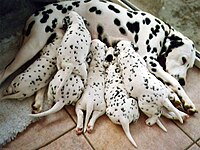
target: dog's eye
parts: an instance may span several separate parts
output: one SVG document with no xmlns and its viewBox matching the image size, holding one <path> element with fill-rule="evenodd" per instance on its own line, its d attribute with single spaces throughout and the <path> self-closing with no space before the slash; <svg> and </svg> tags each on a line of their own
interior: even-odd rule
<svg viewBox="0 0 200 150">
<path fill-rule="evenodd" d="M 182 57 L 182 63 L 183 65 L 186 64 L 187 60 L 186 57 Z"/>
</svg>

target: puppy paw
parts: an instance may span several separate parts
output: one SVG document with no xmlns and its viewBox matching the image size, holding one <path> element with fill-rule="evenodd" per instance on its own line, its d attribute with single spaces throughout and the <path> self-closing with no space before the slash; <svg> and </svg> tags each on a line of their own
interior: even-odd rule
<svg viewBox="0 0 200 150">
<path fill-rule="evenodd" d="M 32 105 L 32 113 L 36 114 L 41 112 L 43 108 L 44 107 L 40 104 L 38 104 L 34 102 Z"/>
<path fill-rule="evenodd" d="M 87 130 L 88 133 L 91 133 L 93 129 L 94 128 L 90 125 L 88 125 Z"/>
<path fill-rule="evenodd" d="M 76 134 L 78 135 L 82 134 L 83 130 L 83 128 L 81 128 L 77 127 L 76 130 Z"/>
</svg>

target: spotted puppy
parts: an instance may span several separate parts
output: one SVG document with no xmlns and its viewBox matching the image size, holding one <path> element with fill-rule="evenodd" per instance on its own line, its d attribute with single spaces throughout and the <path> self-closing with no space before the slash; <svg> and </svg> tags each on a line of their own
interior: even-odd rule
<svg viewBox="0 0 200 150">
<path fill-rule="evenodd" d="M 62 23 L 69 11 L 75 11 L 78 13 L 88 21 L 87 27 L 91 34 L 93 39 L 98 38 L 110 46 L 114 45 L 118 41 L 124 39 L 132 41 L 138 48 L 138 52 L 146 61 L 148 69 L 157 77 L 161 78 L 164 82 L 172 85 L 174 91 L 180 96 L 184 107 L 187 112 L 191 114 L 196 112 L 195 106 L 181 86 L 185 84 L 186 74 L 187 70 L 193 66 L 195 58 L 195 50 L 194 43 L 189 39 L 176 30 L 168 24 L 148 13 L 143 11 L 131 11 L 111 2 L 103 0 L 72 0 L 68 1 L 64 1 L 47 5 L 36 12 L 28 19 L 25 29 L 25 39 L 23 44 L 14 60 L 0 75 L 0 84 L 12 73 L 35 55 L 36 55 L 41 48 L 45 45 L 46 41 L 51 34 L 55 32 L 55 29 L 60 28 L 64 25 Z"/>
<path fill-rule="evenodd" d="M 23 99 L 32 95 L 39 90 L 47 85 L 56 71 L 57 54 L 56 50 L 59 46 L 63 37 L 63 30 L 57 30 L 57 32 L 52 34 L 51 39 L 48 39 L 50 43 L 45 46 L 41 52 L 40 54 L 41 56 L 32 64 L 22 73 L 20 74 L 15 78 L 4 92 L 4 97 L 1 98 L 4 99 Z M 41 106 L 36 106 L 39 107 L 43 107 Z M 53 41 L 50 40 L 54 39 L 53 40 Z"/>
<path fill-rule="evenodd" d="M 117 59 L 113 60 L 110 51 L 113 51 L 113 48 L 110 47 L 107 53 L 106 57 L 106 61 L 110 64 L 106 70 L 105 87 L 105 99 L 107 108 L 106 109 L 106 113 L 113 123 L 122 125 L 122 127 L 126 135 L 132 144 L 136 147 L 138 146 L 136 144 L 130 133 L 129 124 L 138 120 L 139 116 L 139 110 L 137 102 L 134 98 L 130 98 L 126 90 L 125 89 L 123 82 L 121 69 L 119 65 L 116 60 Z"/>
<path fill-rule="evenodd" d="M 57 66 L 58 70 L 63 69 L 65 73 L 64 77 L 63 75 L 63 80 L 60 84 L 58 91 L 65 85 L 65 83 L 69 78 L 71 73 L 77 74 L 81 77 L 85 85 L 87 78 L 87 67 L 86 58 L 88 54 L 90 46 L 91 41 L 91 37 L 89 31 L 86 29 L 84 21 L 81 16 L 77 13 L 73 11 L 71 11 L 65 19 L 66 24 L 67 26 L 67 30 L 64 36 L 60 46 L 58 49 Z M 59 94 L 58 97 L 60 97 Z"/>
<path fill-rule="evenodd" d="M 106 45 L 102 42 L 100 40 L 94 39 L 96 40 L 92 40 L 90 50 L 92 54 L 92 58 L 89 69 L 88 75 L 88 79 L 86 87 L 80 100 L 77 102 L 76 107 L 77 121 L 77 125 L 76 130 L 77 134 L 81 134 L 83 130 L 83 120 L 84 116 L 83 115 L 83 110 L 86 110 L 86 114 L 84 128 L 84 132 L 89 132 L 89 133 L 93 130 L 96 119 L 98 118 L 105 113 L 106 105 L 104 99 L 104 78 L 105 70 L 103 66 L 103 64 L 105 56 Z M 91 118 L 89 122 L 89 120 L 90 116 Z"/>
<path fill-rule="evenodd" d="M 36 117 L 41 117 L 46 116 L 53 113 L 57 112 L 63 108 L 65 106 L 63 105 L 68 105 L 75 104 L 79 99 L 83 91 L 84 87 L 84 85 L 82 81 L 80 76 L 73 73 L 71 74 L 69 79 L 65 82 L 65 85 L 61 87 L 61 90 L 59 96 L 61 97 L 56 97 L 57 91 L 57 90 L 59 87 L 65 76 L 65 73 L 62 69 L 58 71 L 51 82 L 50 82 L 47 95 L 49 103 L 51 104 L 55 101 L 55 105 L 50 109 L 44 112 L 43 112 L 36 114 L 29 114 L 29 116 Z"/>
<path fill-rule="evenodd" d="M 117 45 L 115 49 L 113 55 L 117 56 L 118 62 L 122 70 L 122 75 L 125 86 L 126 89 L 130 96 L 134 97 L 134 98 L 138 99 L 139 108 L 149 117 L 146 121 L 146 124 L 150 126 L 156 123 L 165 131 L 167 131 L 166 129 L 159 120 L 160 115 L 161 116 L 162 112 L 162 108 L 165 107 L 169 112 L 173 112 L 177 117 L 180 122 L 183 123 L 183 118 L 181 117 L 187 116 L 186 114 L 182 113 L 172 105 L 169 99 L 170 95 L 170 91 L 166 88 L 164 84 L 148 71 L 147 67 L 145 62 L 139 54 L 133 50 L 137 48 L 129 41 L 121 40 Z"/>
</svg>

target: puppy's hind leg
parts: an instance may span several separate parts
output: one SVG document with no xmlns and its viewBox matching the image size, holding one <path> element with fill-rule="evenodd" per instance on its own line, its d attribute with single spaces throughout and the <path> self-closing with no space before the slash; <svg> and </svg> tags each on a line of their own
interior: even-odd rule
<svg viewBox="0 0 200 150">
<path fill-rule="evenodd" d="M 84 115 L 82 109 L 81 111 L 80 103 L 77 103 L 75 109 L 77 117 L 77 123 L 76 130 L 76 134 L 79 135 L 83 132 L 83 125 Z"/>
<path fill-rule="evenodd" d="M 133 145 L 137 148 L 137 145 L 132 136 L 130 132 L 129 121 L 128 119 L 124 118 L 120 118 L 120 122 L 125 133 L 128 138 Z"/>
<path fill-rule="evenodd" d="M 92 117 L 91 118 L 87 126 L 87 132 L 90 133 L 91 133 L 92 129 L 93 131 L 94 125 L 97 119 L 105 113 L 105 111 L 93 111 Z M 85 125 L 86 125 L 86 124 L 85 123 Z"/>
</svg>

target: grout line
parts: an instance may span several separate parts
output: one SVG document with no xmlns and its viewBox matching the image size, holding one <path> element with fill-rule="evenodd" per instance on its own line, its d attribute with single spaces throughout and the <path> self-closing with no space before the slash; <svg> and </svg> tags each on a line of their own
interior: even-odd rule
<svg viewBox="0 0 200 150">
<path fill-rule="evenodd" d="M 70 128 L 68 131 L 67 131 L 61 134 L 57 137 L 51 140 L 42 146 L 41 146 L 38 148 L 37 149 L 43 148 L 44 147 L 52 143 L 60 138 L 66 134 L 72 131 L 75 127 Z"/>
<path fill-rule="evenodd" d="M 92 144 L 85 134 L 84 132 L 83 135 L 86 140 L 89 144 L 93 150 L 95 150 L 94 146 Z"/>
</svg>

